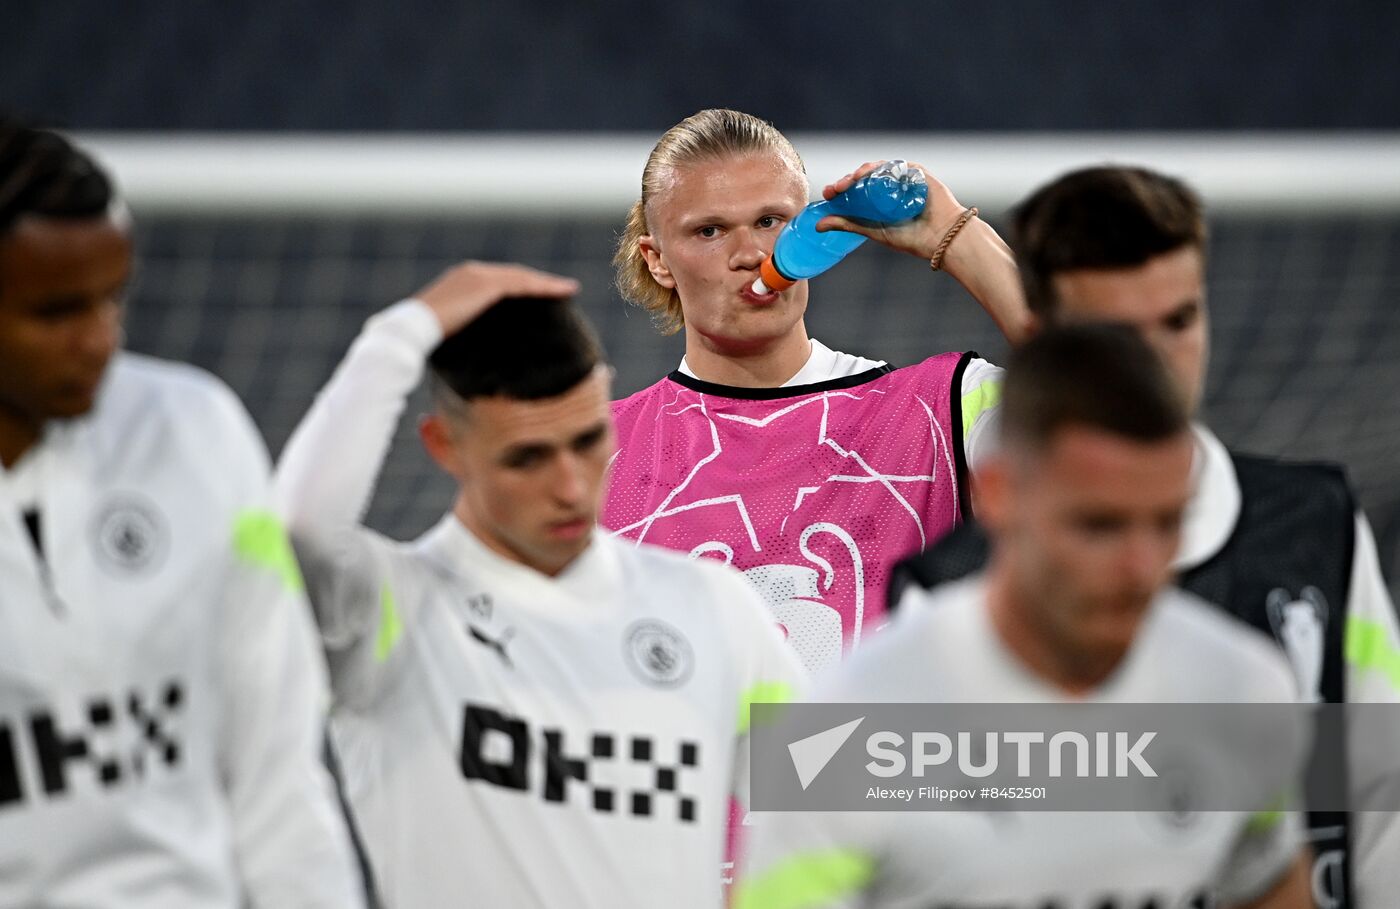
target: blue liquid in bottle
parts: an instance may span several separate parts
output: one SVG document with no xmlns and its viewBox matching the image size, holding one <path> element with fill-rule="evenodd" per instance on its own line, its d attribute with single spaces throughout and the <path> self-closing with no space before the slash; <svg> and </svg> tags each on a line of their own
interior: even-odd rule
<svg viewBox="0 0 1400 909">
<path fill-rule="evenodd" d="M 776 243 L 770 263 L 780 276 L 792 282 L 813 277 L 829 269 L 867 239 L 859 235 L 844 231 L 817 232 L 815 224 L 827 215 L 839 215 L 866 225 L 896 224 L 916 218 L 926 206 L 928 189 L 924 173 L 900 160 L 891 160 L 855 183 L 851 188 L 832 199 L 812 203 L 783 228 Z M 770 288 L 761 277 L 754 289 L 759 292 Z"/>
</svg>

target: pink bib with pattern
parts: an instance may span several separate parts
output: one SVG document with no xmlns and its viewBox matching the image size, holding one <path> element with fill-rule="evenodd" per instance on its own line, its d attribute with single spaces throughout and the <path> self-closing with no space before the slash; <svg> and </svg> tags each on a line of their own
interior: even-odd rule
<svg viewBox="0 0 1400 909">
<path fill-rule="evenodd" d="M 964 506 L 960 376 L 969 355 L 946 353 L 898 370 L 882 367 L 851 377 L 810 385 L 772 389 L 743 389 L 713 385 L 677 373 L 613 405 L 619 450 L 614 462 L 601 524 L 623 537 L 726 561 L 745 573 L 770 607 L 806 666 L 813 671 L 834 662 L 884 620 L 889 573 L 896 562 L 933 542 L 962 519 Z"/>
</svg>

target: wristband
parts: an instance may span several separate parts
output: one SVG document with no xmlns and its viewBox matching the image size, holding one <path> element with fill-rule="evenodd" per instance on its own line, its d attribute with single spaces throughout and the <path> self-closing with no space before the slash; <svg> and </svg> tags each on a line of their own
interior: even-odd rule
<svg viewBox="0 0 1400 909">
<path fill-rule="evenodd" d="M 978 208 L 972 207 L 964 210 L 942 239 L 929 261 L 932 272 L 941 270 L 946 252 L 951 243 L 971 218 L 978 216 L 979 212 Z"/>
</svg>

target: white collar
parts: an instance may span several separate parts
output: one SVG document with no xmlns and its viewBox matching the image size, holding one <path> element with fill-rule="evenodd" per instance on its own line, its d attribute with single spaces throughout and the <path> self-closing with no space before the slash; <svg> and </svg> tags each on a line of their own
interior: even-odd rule
<svg viewBox="0 0 1400 909">
<path fill-rule="evenodd" d="M 523 585 L 544 595 L 539 601 L 528 595 L 520 598 L 522 605 L 546 608 L 556 619 L 596 618 L 616 610 L 621 599 L 615 594 L 622 580 L 616 544 L 602 527 L 595 527 L 589 546 L 558 575 L 551 577 L 491 550 L 450 511 L 417 543 L 432 562 L 454 575 L 467 579 L 486 580 L 483 575 L 492 576 L 513 586 Z M 589 608 L 583 613 L 573 610 L 560 611 L 551 607 L 547 598 L 559 596 L 578 601 Z"/>
<path fill-rule="evenodd" d="M 21 511 L 39 507 L 51 477 L 62 472 L 62 468 L 53 466 L 53 461 L 63 457 L 64 449 L 70 449 L 77 433 L 88 421 L 88 414 L 76 418 L 47 421 L 41 430 L 41 434 L 17 462 L 8 469 L 0 465 L 0 494 Z"/>
<path fill-rule="evenodd" d="M 41 496 L 42 484 L 40 479 L 41 465 L 45 455 L 42 435 L 9 469 L 0 464 L 0 491 L 8 501 L 22 512 L 37 507 Z"/>
<path fill-rule="evenodd" d="M 1006 697 L 998 696 L 997 701 L 1056 702 L 1114 702 L 1123 700 L 1123 693 L 1141 689 L 1139 681 L 1156 648 L 1157 628 L 1166 609 L 1173 609 L 1171 587 L 1159 591 L 1152 600 L 1128 650 L 1106 678 L 1089 690 L 1072 695 L 1036 672 L 1015 653 L 997 630 L 992 620 L 987 594 L 987 576 L 985 569 L 980 573 L 953 583 L 962 585 L 972 595 L 963 601 L 971 635 L 970 640 L 961 640 L 965 654 L 1000 675 L 1005 681 L 995 686 Z M 957 622 L 959 618 L 953 611 L 947 618 Z M 930 619 L 924 619 L 925 627 L 934 627 Z M 926 616 L 936 610 L 919 610 Z"/>
<path fill-rule="evenodd" d="M 852 375 L 885 365 L 885 361 L 871 360 L 831 349 L 816 339 L 811 337 L 809 356 L 803 366 L 790 378 L 778 387 L 789 387 L 812 384 Z M 677 370 L 690 378 L 699 379 L 684 356 Z"/>
<path fill-rule="evenodd" d="M 1200 422 L 1192 422 L 1192 433 L 1196 444 L 1192 468 L 1193 490 L 1183 524 L 1181 545 L 1172 567 L 1179 571 L 1192 569 L 1207 561 L 1222 549 L 1233 532 L 1241 510 L 1241 493 L 1231 458 L 1223 443 Z"/>
</svg>

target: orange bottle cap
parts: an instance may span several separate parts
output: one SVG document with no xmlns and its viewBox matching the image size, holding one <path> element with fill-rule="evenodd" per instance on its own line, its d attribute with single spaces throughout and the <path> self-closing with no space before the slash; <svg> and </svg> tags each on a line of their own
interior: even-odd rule
<svg viewBox="0 0 1400 909">
<path fill-rule="evenodd" d="M 797 280 L 790 279 L 780 273 L 774 264 L 773 256 L 768 256 L 760 265 L 760 275 L 764 284 L 770 291 L 781 292 L 793 286 Z"/>
</svg>

